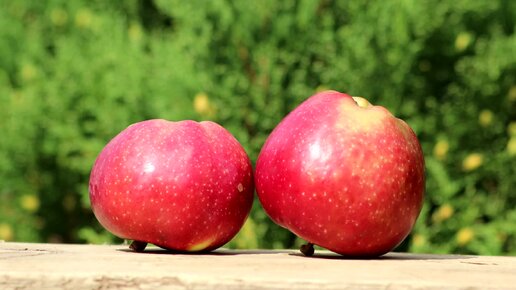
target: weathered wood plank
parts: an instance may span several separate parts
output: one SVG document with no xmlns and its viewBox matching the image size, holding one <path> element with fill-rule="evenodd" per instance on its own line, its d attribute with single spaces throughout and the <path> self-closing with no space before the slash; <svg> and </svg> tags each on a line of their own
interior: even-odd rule
<svg viewBox="0 0 516 290">
<path fill-rule="evenodd" d="M 176 254 L 158 249 L 151 249 L 143 253 L 128 252 L 125 246 L 71 245 L 55 244 L 0 243 L 0 289 L 33 289 L 50 288 L 73 289 L 127 289 L 131 288 L 154 289 L 358 289 L 516 289 L 516 257 L 433 255 L 390 253 L 378 259 L 362 260 L 345 259 L 329 252 L 317 252 L 314 257 L 302 257 L 297 251 L 241 250 L 237 251 L 222 249 L 210 254 Z"/>
</svg>

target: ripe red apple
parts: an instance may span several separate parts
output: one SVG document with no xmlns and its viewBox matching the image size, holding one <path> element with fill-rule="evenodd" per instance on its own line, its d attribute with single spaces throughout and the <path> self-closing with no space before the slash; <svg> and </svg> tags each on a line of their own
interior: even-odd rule
<svg viewBox="0 0 516 290">
<path fill-rule="evenodd" d="M 109 231 L 122 238 L 134 240 L 132 248 L 141 252 L 149 242 L 163 248 L 180 251 L 208 251 L 222 246 L 235 236 L 249 214 L 252 205 L 254 189 L 251 164 L 245 151 L 234 137 L 218 124 L 211 122 L 150 120 L 133 124 L 124 130 L 108 143 L 98 156 L 92 169 L 89 184 L 90 199 L 93 211 L 99 222 Z"/>
<path fill-rule="evenodd" d="M 379 256 L 395 248 L 410 232 L 422 208 L 425 182 L 424 159 L 421 147 L 415 134 L 405 122 L 396 118 L 383 107 L 372 105 L 363 98 L 353 97 L 334 91 L 326 91 L 313 96 L 293 110 L 273 131 L 262 148 L 256 164 L 255 179 L 258 196 L 265 210 L 273 221 L 313 244 L 323 247 L 340 254 L 350 256 Z"/>
</svg>

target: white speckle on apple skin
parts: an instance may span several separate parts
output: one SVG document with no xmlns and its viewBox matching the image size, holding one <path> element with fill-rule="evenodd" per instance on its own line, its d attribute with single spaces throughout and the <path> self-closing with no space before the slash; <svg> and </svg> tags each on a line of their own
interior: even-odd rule
<svg viewBox="0 0 516 290">
<path fill-rule="evenodd" d="M 169 249 L 186 250 L 206 244 L 206 248 L 201 250 L 212 249 L 223 245 L 235 235 L 243 224 L 249 213 L 252 204 L 254 187 L 252 169 L 247 155 L 241 146 L 231 134 L 217 124 L 210 122 L 197 123 L 192 121 L 172 122 L 161 120 L 149 120 L 132 125 L 115 137 L 100 153 L 93 167 L 90 179 L 90 197 L 94 213 L 103 226 L 114 234 L 124 238 L 150 242 Z"/>
</svg>

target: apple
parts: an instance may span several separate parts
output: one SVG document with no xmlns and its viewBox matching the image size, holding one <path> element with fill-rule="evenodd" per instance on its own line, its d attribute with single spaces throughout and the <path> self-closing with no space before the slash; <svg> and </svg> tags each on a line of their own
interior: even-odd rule
<svg viewBox="0 0 516 290">
<path fill-rule="evenodd" d="M 312 254 L 314 244 L 346 256 L 370 257 L 379 256 L 392 250 L 405 239 L 413 227 L 422 207 L 425 187 L 424 156 L 416 135 L 405 122 L 395 117 L 386 108 L 371 105 L 367 100 L 334 91 L 325 91 L 312 96 L 295 109 L 279 123 L 267 139 L 258 156 L 255 173 L 255 181 L 258 197 L 266 212 L 274 222 L 309 242 L 302 250 L 307 256 Z"/>
<path fill-rule="evenodd" d="M 103 149 L 98 156 L 92 168 L 89 184 L 89 193 L 92 209 L 97 219 L 108 231 L 121 238 L 133 240 L 132 250 L 143 251 L 148 242 L 166 249 L 193 252 L 213 250 L 223 245 L 233 238 L 240 229 L 248 216 L 253 202 L 254 188 L 251 163 L 246 153 L 240 144 L 226 129 L 215 123 L 207 121 L 199 123 L 191 120 L 176 122 L 155 119 L 133 124 L 114 137 Z"/>
</svg>

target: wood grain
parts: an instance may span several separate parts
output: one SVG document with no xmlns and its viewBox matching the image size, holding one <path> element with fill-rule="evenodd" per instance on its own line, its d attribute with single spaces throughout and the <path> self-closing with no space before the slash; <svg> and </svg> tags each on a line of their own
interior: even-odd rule
<svg viewBox="0 0 516 290">
<path fill-rule="evenodd" d="M 433 255 L 390 253 L 380 258 L 367 260 L 347 259 L 329 252 L 317 251 L 313 257 L 305 257 L 294 250 L 277 251 L 265 250 L 234 250 L 220 249 L 210 254 L 179 254 L 151 247 L 143 253 L 130 252 L 125 244 L 116 246 L 13 243 L 0 243 L 0 289 L 209 289 L 516 289 L 516 257 Z"/>
</svg>

